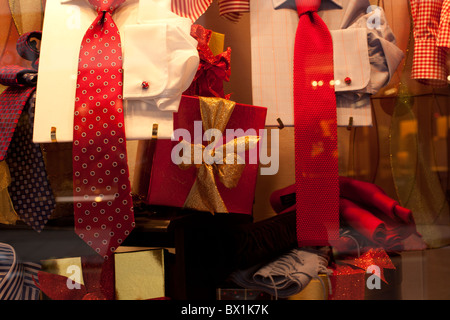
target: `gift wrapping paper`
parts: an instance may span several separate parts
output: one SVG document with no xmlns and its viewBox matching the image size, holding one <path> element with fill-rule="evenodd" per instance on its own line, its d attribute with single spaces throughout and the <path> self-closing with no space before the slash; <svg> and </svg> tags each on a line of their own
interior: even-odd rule
<svg viewBox="0 0 450 320">
<path fill-rule="evenodd" d="M 149 189 L 147 200 L 148 204 L 183 208 L 190 193 L 198 178 L 198 165 L 193 165 L 187 168 L 181 168 L 172 161 L 171 155 L 172 149 L 180 142 L 168 140 L 158 140 L 155 151 L 151 173 Z M 256 161 L 249 162 L 249 154 L 245 154 L 246 162 L 235 187 L 228 188 L 215 176 L 215 183 L 218 192 L 228 212 L 246 214 L 252 214 L 255 189 L 259 165 L 259 155 L 256 155 Z M 236 103 L 233 111 L 226 124 L 225 129 L 242 129 L 244 133 L 253 128 L 258 135 L 260 129 L 264 128 L 267 109 L 266 108 Z M 174 113 L 174 129 L 181 128 L 189 132 L 193 141 L 197 139 L 202 140 L 203 132 L 195 132 L 194 123 L 202 120 L 199 97 L 183 96 L 178 113 Z M 203 141 L 203 146 L 207 146 L 208 142 Z M 205 114 L 203 118 L 209 118 Z M 258 150 L 253 154 L 258 154 Z"/>
</svg>

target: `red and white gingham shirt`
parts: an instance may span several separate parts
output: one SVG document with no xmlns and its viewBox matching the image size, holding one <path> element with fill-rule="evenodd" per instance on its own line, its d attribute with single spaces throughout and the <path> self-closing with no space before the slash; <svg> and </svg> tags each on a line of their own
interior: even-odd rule
<svg viewBox="0 0 450 320">
<path fill-rule="evenodd" d="M 437 41 L 437 46 L 441 47 L 450 48 L 450 0 L 444 0 L 442 8 L 440 20 L 439 31 Z"/>
<path fill-rule="evenodd" d="M 450 0 L 410 0 L 412 15 L 414 26 L 414 40 L 415 38 L 412 74 L 412 78 L 424 84 L 439 87 L 447 86 L 449 71 L 446 62 L 447 55 L 450 50 Z"/>
<path fill-rule="evenodd" d="M 172 0 L 171 5 L 171 10 L 178 15 L 184 17 L 190 18 L 194 22 L 207 10 L 213 1 L 214 0 Z M 237 22 L 240 18 L 243 12 L 249 12 L 250 9 L 249 0 L 218 0 L 219 10 L 220 16 L 230 21 Z"/>
</svg>

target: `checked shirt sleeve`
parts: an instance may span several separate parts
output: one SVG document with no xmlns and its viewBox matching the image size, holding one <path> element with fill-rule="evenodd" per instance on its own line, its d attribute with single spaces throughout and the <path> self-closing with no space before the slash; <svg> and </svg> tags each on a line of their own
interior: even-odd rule
<svg viewBox="0 0 450 320">
<path fill-rule="evenodd" d="M 424 84 L 439 87 L 447 86 L 447 79 L 448 71 L 446 65 L 446 49 L 438 46 L 438 40 L 441 20 L 441 16 L 444 0 L 411 0 L 411 10 L 414 27 L 413 33 L 415 42 L 414 47 L 414 52 L 412 72 L 412 78 Z M 441 42 L 443 37 L 441 34 Z"/>
<path fill-rule="evenodd" d="M 450 0 L 444 0 L 444 2 L 442 8 L 440 20 L 439 31 L 437 41 L 437 46 L 447 48 L 448 51 L 450 48 Z"/>
</svg>

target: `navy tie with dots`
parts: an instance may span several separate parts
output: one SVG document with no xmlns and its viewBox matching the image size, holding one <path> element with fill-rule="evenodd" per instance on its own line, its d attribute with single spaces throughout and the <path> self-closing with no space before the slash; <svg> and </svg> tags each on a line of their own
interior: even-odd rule
<svg viewBox="0 0 450 320">
<path fill-rule="evenodd" d="M 6 160 L 11 174 L 11 182 L 8 189 L 15 210 L 21 219 L 35 230 L 41 232 L 50 217 L 52 212 L 55 208 L 56 204 L 47 175 L 45 163 L 40 145 L 33 143 L 32 138 L 33 132 L 35 97 L 35 88 L 9 88 L 6 94 L 9 95 L 14 94 L 22 97 L 15 102 L 25 103 L 24 109 L 20 116 L 6 156 Z"/>
</svg>

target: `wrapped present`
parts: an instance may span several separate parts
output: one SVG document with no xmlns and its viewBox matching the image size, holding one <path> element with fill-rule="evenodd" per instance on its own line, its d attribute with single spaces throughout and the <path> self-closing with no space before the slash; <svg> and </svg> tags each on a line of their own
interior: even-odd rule
<svg viewBox="0 0 450 320">
<path fill-rule="evenodd" d="M 214 213 L 229 213 L 252 214 L 255 188 L 258 171 L 259 156 L 258 149 L 262 130 L 265 124 L 266 108 L 240 104 L 225 99 L 217 98 L 195 97 L 183 96 L 178 113 L 174 113 L 174 136 L 172 140 L 157 140 L 153 161 L 147 201 L 150 205 L 170 206 Z M 208 132 L 213 135 L 208 137 Z"/>
<path fill-rule="evenodd" d="M 82 270 L 82 261 L 81 257 L 70 257 L 66 258 L 52 259 L 43 260 L 41 261 L 42 267 L 42 271 L 48 273 L 60 275 L 69 278 L 74 274 L 73 270 L 77 269 L 78 270 Z M 84 285 L 83 277 L 82 273 L 73 276 L 72 280 L 76 280 L 77 283 Z"/>
<path fill-rule="evenodd" d="M 144 300 L 165 298 L 164 253 L 163 249 L 153 248 L 120 247 L 111 259 L 105 260 L 98 255 L 55 259 L 42 260 L 42 271 L 38 272 L 39 287 L 46 297 L 53 300 Z"/>
<path fill-rule="evenodd" d="M 328 279 L 329 281 L 328 275 L 324 274 L 319 274 L 320 279 L 312 279 L 304 289 L 297 294 L 291 296 L 286 299 L 289 300 L 327 300 L 329 295 L 329 291 L 330 289 L 328 283 Z"/>
<path fill-rule="evenodd" d="M 227 48 L 227 50 L 222 53 L 223 47 L 224 35 L 206 29 L 200 25 L 194 24 L 191 28 L 191 36 L 196 39 L 198 43 L 197 48 L 199 54 L 200 62 L 195 76 L 189 88 L 184 93 L 184 95 L 229 98 L 229 95 L 225 95 L 223 85 L 224 81 L 228 83 L 231 73 L 231 67 L 230 63 L 231 55 L 231 48 Z"/>
<path fill-rule="evenodd" d="M 68 258 L 42 260 L 42 271 L 38 272 L 39 287 L 46 298 L 53 300 L 114 300 L 114 259 L 103 260 L 102 256 L 97 255 Z"/>
<path fill-rule="evenodd" d="M 392 262 L 390 258 L 387 254 L 383 249 L 378 248 L 376 249 L 370 249 L 359 257 L 345 262 L 347 263 L 360 268 L 367 271 L 374 270 L 373 266 L 377 267 L 379 271 L 379 277 L 383 282 L 387 283 L 387 282 L 384 276 L 384 269 L 396 269 Z M 372 271 L 369 273 L 373 273 Z"/>
<path fill-rule="evenodd" d="M 382 290 L 381 283 L 388 284 L 385 275 L 385 269 L 395 270 L 396 269 L 390 257 L 383 248 L 371 248 L 357 257 L 349 257 L 332 264 L 331 269 L 334 271 L 330 278 L 332 292 L 329 297 L 330 300 L 361 300 L 370 299 L 372 295 L 371 291 Z"/>
<path fill-rule="evenodd" d="M 120 247 L 115 253 L 115 282 L 116 300 L 138 300 L 159 299 L 165 297 L 165 278 L 164 255 L 164 249 L 151 249 L 124 247 Z"/>
<path fill-rule="evenodd" d="M 329 296 L 329 300 L 364 300 L 365 294 L 365 277 L 366 271 L 359 268 L 353 267 L 347 264 L 333 264 L 332 267 L 333 273 L 330 277 L 331 286 L 332 288 L 331 293 Z"/>
<path fill-rule="evenodd" d="M 223 34 L 212 31 L 211 34 L 211 36 L 209 42 L 209 47 L 213 55 L 217 55 L 216 56 L 222 53 L 223 53 L 225 39 L 225 35 Z"/>
</svg>

